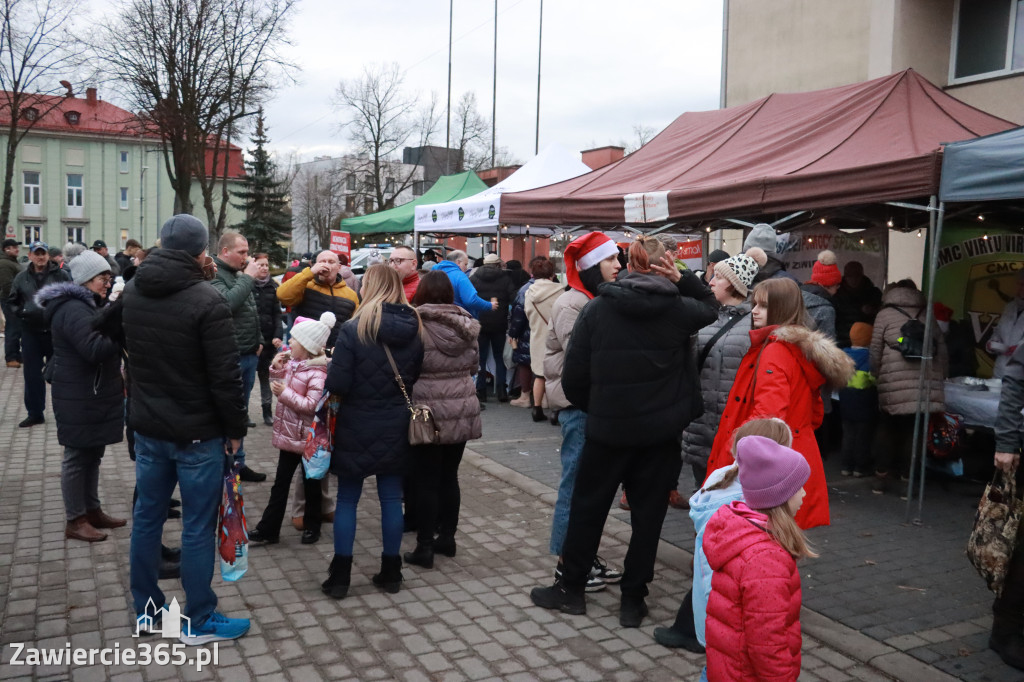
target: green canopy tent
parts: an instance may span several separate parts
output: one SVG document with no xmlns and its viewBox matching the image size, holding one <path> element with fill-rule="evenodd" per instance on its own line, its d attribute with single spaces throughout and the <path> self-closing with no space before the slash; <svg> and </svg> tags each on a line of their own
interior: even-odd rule
<svg viewBox="0 0 1024 682">
<path fill-rule="evenodd" d="M 461 173 L 440 177 L 428 191 L 415 200 L 393 208 L 371 214 L 346 219 L 341 222 L 340 230 L 349 232 L 352 236 L 369 234 L 390 233 L 412 233 L 414 229 L 415 207 L 422 204 L 434 204 L 452 201 L 477 194 L 488 187 L 472 170 Z"/>
</svg>

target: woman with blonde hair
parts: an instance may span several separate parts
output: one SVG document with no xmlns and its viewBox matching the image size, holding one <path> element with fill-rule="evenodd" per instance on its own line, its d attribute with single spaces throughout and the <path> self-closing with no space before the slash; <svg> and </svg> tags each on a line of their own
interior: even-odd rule
<svg viewBox="0 0 1024 682">
<path fill-rule="evenodd" d="M 807 498 L 795 518 L 802 529 L 829 524 L 829 510 L 824 468 L 813 430 L 821 424 L 824 415 L 821 393 L 822 385 L 838 388 L 846 385 L 854 371 L 853 361 L 824 334 L 810 330 L 801 292 L 795 282 L 784 278 L 764 280 L 754 288 L 753 297 L 751 344 L 740 365 L 719 424 L 708 464 L 708 474 L 733 462 L 732 447 L 733 434 L 737 427 L 754 418 L 778 417 L 788 424 L 793 433 L 793 448 L 806 458 L 811 471 L 807 487 Z"/>
<path fill-rule="evenodd" d="M 410 394 L 420 372 L 423 356 L 419 317 L 406 299 L 400 276 L 393 268 L 377 263 L 368 269 L 362 280 L 363 300 L 356 314 L 340 328 L 324 389 L 342 400 L 335 427 L 331 471 L 339 477 L 334 526 L 335 553 L 322 591 L 337 600 L 346 596 L 350 580 L 356 521 L 356 509 L 365 478 L 376 477 L 381 510 L 383 545 L 380 572 L 373 577 L 373 583 L 393 593 L 399 591 L 402 579 L 400 548 L 403 529 L 402 506 L 402 475 L 406 469 L 410 448 L 407 435 L 410 414 L 404 393 Z"/>
</svg>

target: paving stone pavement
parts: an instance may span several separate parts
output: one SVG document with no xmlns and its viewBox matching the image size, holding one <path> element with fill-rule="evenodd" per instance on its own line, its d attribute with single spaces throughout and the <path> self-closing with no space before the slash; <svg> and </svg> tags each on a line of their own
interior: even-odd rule
<svg viewBox="0 0 1024 682">
<path fill-rule="evenodd" d="M 550 582 L 553 560 L 546 552 L 558 462 L 516 455 L 529 463 L 530 474 L 511 470 L 495 452 L 539 452 L 554 438 L 557 428 L 529 423 L 522 410 L 491 404 L 485 416 L 485 439 L 473 444 L 461 471 L 463 505 L 456 558 L 439 557 L 433 571 L 406 567 L 403 590 L 391 596 L 370 585 L 380 551 L 375 486 L 368 484 L 360 509 L 352 590 L 346 600 L 332 601 L 318 591 L 332 553 L 330 527 L 316 546 L 301 546 L 298 533 L 284 528 L 280 545 L 251 548 L 249 573 L 237 584 L 214 580 L 222 613 L 253 618 L 252 631 L 237 642 L 220 644 L 218 664 L 199 672 L 183 666 L 11 666 L 15 642 L 42 648 L 137 648 L 128 587 L 129 528 L 113 530 L 107 541 L 90 545 L 64 539 L 59 476 L 62 452 L 50 410 L 45 427 L 16 428 L 23 413 L 21 372 L 3 369 L 0 382 L 0 679 L 79 680 L 247 679 L 280 680 L 354 679 L 441 680 L 624 680 L 697 679 L 704 657 L 658 647 L 651 638 L 652 626 L 670 622 L 689 583 L 689 553 L 664 542 L 649 600 L 651 615 L 640 630 L 619 628 L 617 589 L 590 596 L 587 616 L 570 617 L 531 606 L 529 588 Z M 898 646 L 847 627 L 811 607 L 804 615 L 804 680 L 952 680 L 914 652 L 973 641 L 982 627 L 931 626 L 929 636 Z M 100 495 L 108 514 L 129 516 L 135 474 L 123 443 L 108 448 L 101 468 Z M 246 442 L 251 466 L 272 473 L 278 454 L 270 447 L 270 428 L 260 425 Z M 629 528 L 617 510 L 607 526 L 602 552 L 609 562 L 621 564 Z M 271 481 L 245 486 L 246 506 L 252 520 L 263 511 Z M 181 521 L 170 520 L 164 534 L 168 544 L 176 545 Z M 812 586 L 816 569 L 804 567 L 808 595 L 823 591 Z M 163 582 L 169 596 L 184 597 L 177 580 Z M 683 526 L 681 512 L 674 512 L 666 527 Z M 1009 679 L 997 676 L 964 679 Z"/>
</svg>

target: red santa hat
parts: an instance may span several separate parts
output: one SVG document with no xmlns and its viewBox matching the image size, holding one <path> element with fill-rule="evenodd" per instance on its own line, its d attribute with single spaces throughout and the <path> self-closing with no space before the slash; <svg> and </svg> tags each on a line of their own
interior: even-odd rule
<svg viewBox="0 0 1024 682">
<path fill-rule="evenodd" d="M 566 266 L 567 281 L 570 287 L 586 294 L 589 298 L 593 298 L 593 294 L 586 289 L 579 276 L 580 272 L 594 266 L 610 256 L 618 255 L 618 249 L 611 238 L 601 232 L 590 232 L 572 241 L 566 248 L 564 252 L 564 259 Z"/>
</svg>

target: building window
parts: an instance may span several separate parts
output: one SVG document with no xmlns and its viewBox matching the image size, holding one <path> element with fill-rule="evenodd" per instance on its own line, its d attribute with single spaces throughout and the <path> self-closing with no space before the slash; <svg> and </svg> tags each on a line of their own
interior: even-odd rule
<svg viewBox="0 0 1024 682">
<path fill-rule="evenodd" d="M 374 202 L 373 198 L 364 198 L 364 204 L 363 209 L 365 214 L 371 214 L 374 210 Z"/>
<path fill-rule="evenodd" d="M 28 246 L 29 245 L 36 241 L 41 241 L 41 226 L 35 225 L 26 225 L 24 228 L 24 244 Z"/>
<path fill-rule="evenodd" d="M 393 177 L 387 177 L 385 185 L 385 193 L 394 195 L 395 185 L 395 181 Z"/>
<path fill-rule="evenodd" d="M 84 234 L 84 227 L 79 227 L 70 226 L 66 228 L 67 238 L 67 242 L 76 242 L 85 243 Z"/>
<path fill-rule="evenodd" d="M 129 172 L 129 151 L 119 151 L 119 173 L 125 174 Z"/>
<path fill-rule="evenodd" d="M 424 194 L 426 190 L 426 182 L 422 180 L 418 180 L 413 182 L 412 191 L 414 196 L 420 196 Z"/>
<path fill-rule="evenodd" d="M 66 206 L 67 216 L 71 218 L 82 218 L 84 214 L 84 183 L 82 174 L 67 174 L 66 199 Z"/>
<path fill-rule="evenodd" d="M 38 217 L 40 213 L 41 194 L 40 175 L 39 171 L 23 171 L 23 211 L 26 216 Z"/>
<path fill-rule="evenodd" d="M 951 60 L 950 81 L 975 80 L 1024 70 L 1024 0 L 958 0 L 957 4 L 953 38 L 953 56 Z"/>
<path fill-rule="evenodd" d="M 356 197 L 350 195 L 346 197 L 345 203 L 346 207 L 345 209 L 347 213 L 351 214 L 355 212 L 356 208 Z"/>
<path fill-rule="evenodd" d="M 356 178 L 354 174 L 349 174 L 346 179 L 346 185 L 347 191 L 352 192 L 356 191 Z"/>
<path fill-rule="evenodd" d="M 127 229 L 120 230 L 119 250 L 123 251 L 129 238 L 129 233 Z"/>
<path fill-rule="evenodd" d="M 129 209 L 129 188 L 125 187 L 120 187 L 120 209 L 125 210 Z"/>
</svg>

